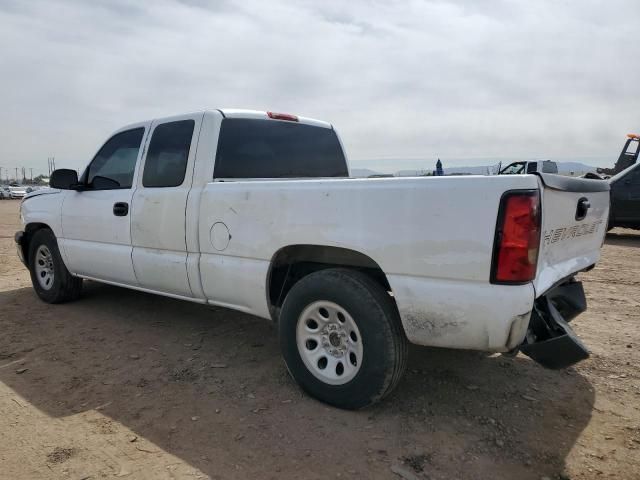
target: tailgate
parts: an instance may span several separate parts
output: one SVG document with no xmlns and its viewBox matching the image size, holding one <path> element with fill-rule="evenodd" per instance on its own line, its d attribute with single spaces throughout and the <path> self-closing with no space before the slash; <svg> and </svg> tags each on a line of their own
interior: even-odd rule
<svg viewBox="0 0 640 480">
<path fill-rule="evenodd" d="M 540 180 L 542 215 L 542 229 L 536 279 L 534 283 L 537 298 L 558 282 L 596 263 L 600 255 L 600 251 L 607 228 L 610 196 L 608 181 L 583 179 L 550 174 L 537 174 Z"/>
</svg>

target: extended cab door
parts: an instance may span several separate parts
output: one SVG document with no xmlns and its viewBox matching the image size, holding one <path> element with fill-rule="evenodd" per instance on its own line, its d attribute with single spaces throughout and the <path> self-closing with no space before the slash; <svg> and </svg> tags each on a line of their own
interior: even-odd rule
<svg viewBox="0 0 640 480">
<path fill-rule="evenodd" d="M 183 115 L 153 122 L 141 174 L 138 180 L 138 185 L 133 198 L 132 221 L 133 264 L 140 286 L 156 291 L 189 297 L 193 297 L 187 271 L 186 222 L 186 208 L 188 196 L 192 185 L 198 138 L 203 114 Z"/>
<path fill-rule="evenodd" d="M 105 143 L 88 166 L 81 179 L 85 186 L 85 191 L 66 191 L 61 213 L 62 235 L 61 242 L 66 259 L 67 268 L 73 273 L 83 276 L 130 285 L 137 284 L 131 260 L 130 208 L 143 141 L 150 124 L 144 122 L 118 132 Z"/>
</svg>

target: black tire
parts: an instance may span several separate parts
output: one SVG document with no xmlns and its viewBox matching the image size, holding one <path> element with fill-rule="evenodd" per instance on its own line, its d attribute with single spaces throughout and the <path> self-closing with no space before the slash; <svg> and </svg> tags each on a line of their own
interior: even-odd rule
<svg viewBox="0 0 640 480">
<path fill-rule="evenodd" d="M 47 229 L 42 229 L 35 232 L 29 243 L 28 263 L 33 287 L 40 299 L 48 303 L 61 303 L 77 299 L 80 296 L 82 288 L 82 279 L 71 275 L 67 269 L 61 257 L 55 236 L 51 230 Z M 46 288 L 41 285 L 38 279 L 38 274 L 36 270 L 37 255 L 38 251 L 43 245 L 51 254 L 53 274 L 51 285 Z"/>
<path fill-rule="evenodd" d="M 279 319 L 279 339 L 284 360 L 291 375 L 304 390 L 317 399 L 337 407 L 347 409 L 360 409 L 381 400 L 395 388 L 406 367 L 408 345 L 395 304 L 385 289 L 369 277 L 357 271 L 345 269 L 326 269 L 308 275 L 296 283 L 286 296 Z M 317 301 L 327 301 L 336 304 L 349 313 L 358 328 L 362 343 L 363 354 L 359 369 L 352 379 L 342 385 L 333 385 L 323 381 L 310 371 L 302 358 L 297 345 L 297 328 L 299 319 L 306 308 Z"/>
</svg>

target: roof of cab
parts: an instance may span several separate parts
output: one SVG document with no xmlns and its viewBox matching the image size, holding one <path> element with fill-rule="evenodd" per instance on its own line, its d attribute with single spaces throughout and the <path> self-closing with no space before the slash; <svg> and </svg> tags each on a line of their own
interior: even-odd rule
<svg viewBox="0 0 640 480">
<path fill-rule="evenodd" d="M 272 112 L 243 109 L 218 109 L 227 118 L 238 118 L 261 119 L 280 121 L 291 121 L 287 120 L 273 119 L 268 116 Z M 331 124 L 327 122 L 315 119 L 295 115 L 299 124 L 300 123 L 316 126 L 327 128 L 332 128 Z"/>
<path fill-rule="evenodd" d="M 206 113 L 221 114 L 226 118 L 236 118 L 259 119 L 274 121 L 292 121 L 270 118 L 268 114 L 273 112 L 243 109 L 218 109 L 216 110 L 207 110 L 195 112 L 187 112 L 180 114 L 169 116 L 165 116 L 134 123 L 123 126 L 114 132 L 114 134 L 135 128 L 142 127 L 152 122 L 162 122 L 171 121 L 181 116 L 192 115 L 194 116 L 206 114 Z M 306 117 L 296 116 L 298 124 L 299 123 L 332 129 L 333 128 L 330 123 Z"/>
</svg>

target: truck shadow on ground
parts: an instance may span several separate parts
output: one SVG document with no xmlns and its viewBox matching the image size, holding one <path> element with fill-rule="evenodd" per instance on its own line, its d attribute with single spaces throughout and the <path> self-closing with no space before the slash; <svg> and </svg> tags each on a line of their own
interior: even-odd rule
<svg viewBox="0 0 640 480">
<path fill-rule="evenodd" d="M 607 244 L 625 247 L 631 247 L 640 248 L 640 235 L 632 233 L 618 232 L 608 232 L 606 236 L 605 243 Z"/>
<path fill-rule="evenodd" d="M 536 478 L 561 473 L 566 455 L 590 419 L 595 393 L 590 383 L 573 369 L 548 372 L 522 356 L 511 359 L 474 352 L 412 348 L 407 374 L 395 392 L 382 403 L 359 412 L 341 411 L 324 405 L 304 395 L 289 377 L 280 357 L 275 329 L 268 321 L 235 312 L 87 282 L 84 297 L 75 303 L 51 306 L 38 301 L 30 287 L 0 293 L 1 322 L 0 365 L 23 358 L 28 371 L 18 376 L 13 367 L 0 368 L 0 380 L 37 408 L 53 417 L 65 417 L 102 406 L 100 412 L 214 478 L 348 478 L 395 478 L 388 468 L 402 462 L 417 474 L 424 472 L 432 478 Z"/>
</svg>

